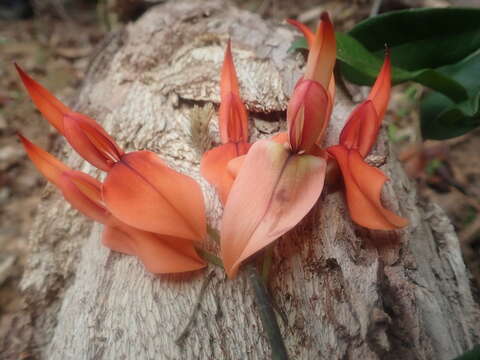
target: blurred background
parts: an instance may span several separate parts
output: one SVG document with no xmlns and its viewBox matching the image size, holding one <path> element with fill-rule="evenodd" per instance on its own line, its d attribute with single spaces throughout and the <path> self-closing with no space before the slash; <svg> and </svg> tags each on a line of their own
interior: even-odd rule
<svg viewBox="0 0 480 360">
<path fill-rule="evenodd" d="M 7 344 L 1 342 L 7 332 L 19 324 L 12 324 L 15 313 L 25 305 L 17 286 L 22 274 L 23 265 L 28 259 L 28 233 L 44 188 L 45 182 L 27 159 L 15 136 L 16 129 L 21 129 L 25 135 L 47 150 L 52 150 L 56 134 L 40 116 L 27 96 L 14 70 L 13 62 L 17 62 L 37 80 L 68 104 L 81 84 L 90 59 L 101 47 L 102 41 L 111 33 L 137 18 L 150 7 L 166 0 L 0 0 L 0 359 Z M 386 119 L 388 134 L 411 177 L 417 181 L 421 198 L 441 204 L 456 228 L 466 263 L 473 275 L 472 281 L 480 284 L 480 165 L 478 160 L 480 145 L 480 134 L 479 130 L 445 141 L 420 141 L 418 103 L 426 89 L 418 84 L 406 83 L 395 87 Z M 372 15 L 393 10 L 422 7 L 480 6 L 480 0 L 306 0 L 301 1 L 279 0 L 236 0 L 238 7 L 257 13 L 265 18 L 280 22 L 289 17 L 297 19 L 312 26 L 316 23 L 320 13 L 325 10 L 330 12 L 337 30 L 347 31 L 360 21 Z M 25 353 L 16 358 L 33 358 L 32 353 Z M 22 341 L 20 332 L 18 342 Z"/>
</svg>

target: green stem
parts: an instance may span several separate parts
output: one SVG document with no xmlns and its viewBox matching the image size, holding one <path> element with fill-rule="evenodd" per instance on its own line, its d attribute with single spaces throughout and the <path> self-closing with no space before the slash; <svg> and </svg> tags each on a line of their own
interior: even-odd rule
<svg viewBox="0 0 480 360">
<path fill-rule="evenodd" d="M 274 360 L 288 360 L 288 355 L 286 349 L 275 315 L 272 304 L 271 304 L 268 292 L 262 279 L 254 264 L 251 262 L 244 265 L 249 279 L 253 288 L 259 312 L 263 327 L 266 333 L 271 346 L 272 354 L 271 358 Z"/>
<path fill-rule="evenodd" d="M 273 258 L 273 245 L 271 245 L 266 248 L 265 253 L 263 258 L 262 271 L 262 278 L 266 286 L 268 282 L 270 271 L 272 266 Z"/>
<path fill-rule="evenodd" d="M 217 266 L 223 269 L 223 263 L 221 259 L 214 254 L 202 248 L 198 247 L 196 247 L 197 252 L 199 253 L 202 258 L 213 265 Z"/>
</svg>

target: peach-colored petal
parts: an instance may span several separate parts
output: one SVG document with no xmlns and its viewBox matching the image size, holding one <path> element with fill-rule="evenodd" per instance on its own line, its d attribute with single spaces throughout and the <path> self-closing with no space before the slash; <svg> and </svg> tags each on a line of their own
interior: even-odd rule
<svg viewBox="0 0 480 360">
<path fill-rule="evenodd" d="M 323 188 L 326 164 L 325 160 L 313 156 L 292 154 L 285 146 L 269 140 L 262 140 L 255 143 L 250 150 L 230 192 L 225 208 L 221 226 L 221 254 L 228 277 L 234 277 L 241 262 L 277 239 L 297 224 L 310 210 L 316 202 Z"/>
<path fill-rule="evenodd" d="M 380 122 L 378 120 L 378 116 L 372 101 L 368 100 L 354 108 L 341 133 L 339 143 L 349 149 L 353 149 L 358 150 L 363 158 L 367 155 L 376 141 L 378 134 Z"/>
<path fill-rule="evenodd" d="M 104 245 L 112 250 L 123 253 L 137 256 L 149 272 L 157 274 L 162 274 L 186 272 L 197 270 L 206 267 L 205 262 L 198 256 L 192 243 L 183 239 L 179 239 L 147 232 L 139 230 L 124 224 L 120 224 L 116 226 L 106 226 L 103 233 L 102 242 Z"/>
<path fill-rule="evenodd" d="M 71 110 L 67 107 L 56 98 L 47 90 L 34 80 L 16 64 L 15 65 L 16 69 L 21 78 L 22 81 L 35 105 L 42 114 L 59 132 L 63 134 L 63 116 Z"/>
<path fill-rule="evenodd" d="M 305 79 L 301 79 L 297 84 L 288 105 L 287 112 L 287 119 L 289 138 L 289 142 L 294 152 L 305 151 L 308 153 L 313 145 L 323 136 L 323 132 L 326 127 L 326 113 L 328 106 L 328 95 L 323 86 L 319 83 L 315 81 Z"/>
<path fill-rule="evenodd" d="M 246 155 L 242 155 L 231 160 L 229 162 L 227 165 L 227 170 L 232 178 L 235 179 L 238 175 L 238 174 L 244 163 L 246 158 Z"/>
<path fill-rule="evenodd" d="M 35 145 L 18 133 L 18 135 L 29 157 L 40 172 L 51 182 L 62 191 L 65 199 L 75 208 L 88 217 L 105 224 L 110 222 L 110 217 L 103 204 L 101 197 L 101 183 L 97 180 L 89 175 L 81 172 L 72 170 L 46 151 Z"/>
<path fill-rule="evenodd" d="M 287 19 L 286 21 L 290 24 L 294 26 L 300 31 L 302 32 L 307 41 L 309 49 L 313 46 L 315 39 L 315 35 L 311 29 L 310 31 L 310 28 L 304 24 L 296 20 L 292 19 Z M 317 29 L 321 31 L 321 28 L 320 27 Z"/>
<path fill-rule="evenodd" d="M 239 87 L 231 50 L 231 41 L 228 42 L 221 74 L 220 91 L 221 89 L 221 100 L 219 112 L 219 126 L 222 143 L 235 142 L 248 142 L 248 118 L 246 109 L 240 97 Z"/>
<path fill-rule="evenodd" d="M 115 163 L 107 175 L 103 187 L 104 200 L 109 211 L 116 217 L 129 225 L 146 231 L 198 241 L 204 240 L 206 235 L 206 225 L 205 210 L 202 193 L 198 184 L 191 178 L 169 168 L 156 154 L 149 151 L 138 151 L 123 155 L 120 162 Z"/>
<path fill-rule="evenodd" d="M 101 183 L 97 180 L 87 174 L 77 171 L 71 170 L 63 173 L 58 182 L 58 186 L 61 190 L 64 197 L 72 206 L 86 216 L 94 220 L 103 224 L 109 224 L 111 221 L 111 216 L 101 200 Z"/>
<path fill-rule="evenodd" d="M 305 73 L 305 79 L 313 80 L 318 82 L 325 88 L 327 88 L 331 79 L 336 59 L 336 45 L 334 29 L 327 12 L 323 12 L 321 16 L 321 20 L 318 27 L 313 44 L 310 48 Z"/>
<path fill-rule="evenodd" d="M 367 99 L 372 101 L 378 115 L 379 122 L 382 121 L 388 106 L 389 98 L 390 100 L 391 84 L 391 65 L 389 52 L 387 50 L 385 57 L 384 63 L 382 67 L 374 85 L 371 90 L 369 95 Z"/>
<path fill-rule="evenodd" d="M 329 147 L 329 152 L 336 158 L 344 179 L 348 209 L 352 220 L 359 225 L 370 229 L 379 230 L 393 230 L 401 228 L 408 225 L 408 220 L 398 216 L 391 211 L 383 207 L 381 200 L 381 190 L 387 178 L 380 170 L 365 163 L 360 153 L 356 150 L 349 150 L 341 145 Z"/>
<path fill-rule="evenodd" d="M 287 144 L 289 140 L 288 132 L 280 132 L 271 137 L 270 140 L 274 141 L 280 144 Z"/>
<path fill-rule="evenodd" d="M 231 187 L 233 183 L 234 179 L 227 169 L 228 165 L 231 160 L 247 153 L 251 145 L 247 143 L 227 143 L 212 149 L 204 154 L 201 161 L 200 168 L 201 173 L 209 183 L 216 187 L 219 196 L 222 203 L 225 204 Z"/>
<path fill-rule="evenodd" d="M 70 112 L 63 117 L 64 127 L 64 134 L 66 138 L 75 150 L 86 160 L 96 167 L 107 172 L 115 162 L 119 161 L 124 152 L 101 126 L 92 119 L 85 115 L 78 113 Z"/>
<path fill-rule="evenodd" d="M 112 226 L 105 226 L 103 230 L 102 237 L 102 244 L 106 247 L 114 251 L 129 255 L 135 255 L 135 252 L 131 237 L 119 228 Z"/>
<path fill-rule="evenodd" d="M 219 109 L 219 126 L 221 139 L 222 143 L 235 142 L 248 142 L 248 118 L 246 109 L 239 96 L 232 93 L 223 97 Z"/>
<path fill-rule="evenodd" d="M 71 170 L 71 169 L 56 158 L 41 148 L 37 146 L 31 142 L 26 138 L 20 134 L 17 134 L 23 145 L 30 159 L 41 174 L 47 178 L 47 180 L 58 186 L 59 179 L 63 172 Z"/>
<path fill-rule="evenodd" d="M 334 75 L 332 73 L 332 75 L 329 82 L 327 91 L 328 95 L 328 100 L 326 113 L 326 118 L 324 122 L 324 127 L 321 132 L 323 134 L 330 120 L 334 105 L 335 100 L 336 88 L 336 84 Z"/>
</svg>

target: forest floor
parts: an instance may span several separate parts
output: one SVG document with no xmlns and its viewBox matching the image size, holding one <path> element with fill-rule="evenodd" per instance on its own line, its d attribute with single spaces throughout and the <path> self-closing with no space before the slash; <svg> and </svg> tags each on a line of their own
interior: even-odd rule
<svg viewBox="0 0 480 360">
<path fill-rule="evenodd" d="M 0 299 L 0 360 L 5 348 L 13 349 L 16 345 L 2 342 L 13 325 L 14 315 L 25 306 L 18 286 L 28 254 L 29 233 L 45 183 L 26 156 L 15 135 L 19 131 L 45 149 L 50 150 L 57 136 L 41 117 L 27 96 L 13 66 L 15 61 L 41 83 L 67 103 L 80 85 L 90 56 L 107 33 L 105 17 L 101 15 L 93 2 L 78 2 L 74 17 L 66 11 L 44 9 L 44 13 L 22 20 L 2 20 L 0 15 Z M 465 261 L 472 274 L 472 282 L 480 287 L 480 164 L 478 160 L 480 145 L 480 131 L 447 141 L 421 143 L 418 128 L 419 119 L 418 102 L 425 90 L 413 83 L 395 87 L 385 122 L 391 139 L 400 157 L 409 158 L 405 163 L 407 171 L 417 181 L 420 196 L 441 205 L 448 215 L 457 230 Z M 347 30 L 370 14 L 372 3 L 368 0 L 325 0 L 319 7 L 318 0 L 292 2 L 287 0 L 237 0 L 239 6 L 277 22 L 289 17 L 296 18 L 311 25 L 315 23 L 322 10 L 329 10 L 338 30 Z M 473 5 L 466 1 L 426 0 L 388 1 L 391 10 L 413 6 L 423 7 L 428 6 Z M 130 19 L 142 9 L 118 8 L 106 10 L 110 18 Z M 14 354 L 10 353 L 12 359 L 30 359 L 30 353 Z M 114 27 L 122 24 L 110 20 Z"/>
</svg>

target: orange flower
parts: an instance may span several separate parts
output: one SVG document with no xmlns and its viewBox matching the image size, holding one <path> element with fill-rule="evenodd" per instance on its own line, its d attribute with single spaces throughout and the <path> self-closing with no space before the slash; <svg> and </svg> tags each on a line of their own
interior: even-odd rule
<svg viewBox="0 0 480 360">
<path fill-rule="evenodd" d="M 92 177 L 84 173 L 72 170 L 57 159 L 22 136 L 18 135 L 29 157 L 41 173 L 51 182 L 61 190 L 65 198 L 70 204 L 88 217 L 105 225 L 102 242 L 106 246 L 112 250 L 127 254 L 136 255 L 151 273 L 171 273 L 193 271 L 204 267 L 205 263 L 197 254 L 192 242 L 183 239 L 146 232 L 127 225 L 116 218 L 108 211 L 102 198 L 101 183 Z"/>
<path fill-rule="evenodd" d="M 231 43 L 230 40 L 228 42 L 221 74 L 220 93 L 221 91 L 221 100 L 219 112 L 219 126 L 222 145 L 216 147 L 205 153 L 202 158 L 200 168 L 201 173 L 209 183 L 215 186 L 219 195 L 221 202 L 225 204 L 234 179 L 227 170 L 227 166 L 230 160 L 247 153 L 251 145 L 248 142 L 248 129 L 247 112 L 240 96 L 238 82 L 233 61 L 231 50 Z"/>
<path fill-rule="evenodd" d="M 102 127 L 92 119 L 84 115 L 72 111 L 26 74 L 20 67 L 16 66 L 23 82 L 36 106 L 47 120 L 60 132 L 80 155 L 92 164 L 108 173 L 102 188 L 102 195 L 106 208 L 119 220 L 138 229 L 163 235 L 197 241 L 203 241 L 206 236 L 206 221 L 203 195 L 199 186 L 194 180 L 169 168 L 156 154 L 148 151 L 139 151 L 126 154 L 121 149 Z"/>
<path fill-rule="evenodd" d="M 228 277 L 234 277 L 243 261 L 273 242 L 292 228 L 307 214 L 317 201 L 323 189 L 326 167 L 326 159 L 311 154 L 319 152 L 316 143 L 320 141 L 328 121 L 327 117 L 330 96 L 325 89 L 330 82 L 335 61 L 335 40 L 333 28 L 328 16 L 324 12 L 308 58 L 305 76 L 297 84 L 287 109 L 288 134 L 280 134 L 271 140 L 262 140 L 253 144 L 247 155 L 230 161 L 227 169 L 236 177 L 225 206 L 221 227 L 221 255 Z M 318 56 L 321 49 L 322 59 Z"/>
<path fill-rule="evenodd" d="M 369 153 L 376 140 L 381 123 L 387 107 L 390 94 L 391 82 L 390 58 L 387 54 L 383 67 L 366 101 L 358 106 L 352 113 L 340 135 L 339 144 L 328 148 L 328 152 L 336 159 L 344 180 L 348 208 L 352 220 L 359 225 L 376 230 L 393 230 L 406 226 L 408 221 L 383 207 L 380 199 L 382 187 L 388 179 L 380 170 L 368 165 L 364 160 L 365 156 Z"/>
<path fill-rule="evenodd" d="M 304 35 L 307 41 L 310 50 L 307 62 L 305 76 L 299 80 L 296 87 L 301 89 L 295 91 L 290 102 L 287 114 L 287 121 L 289 121 L 289 127 L 294 125 L 300 128 L 298 131 L 292 133 L 298 136 L 298 132 L 302 130 L 310 136 L 303 136 L 304 140 L 307 144 L 296 144 L 295 139 L 290 140 L 296 146 L 303 146 L 307 152 L 312 143 L 320 144 L 332 113 L 335 95 L 335 80 L 333 75 L 336 53 L 336 46 L 333 26 L 328 15 L 325 11 L 321 16 L 321 20 L 318 25 L 316 33 L 313 33 L 307 26 L 293 19 L 287 19 L 288 22 L 298 28 Z M 303 129 L 304 122 L 307 126 Z"/>
</svg>

